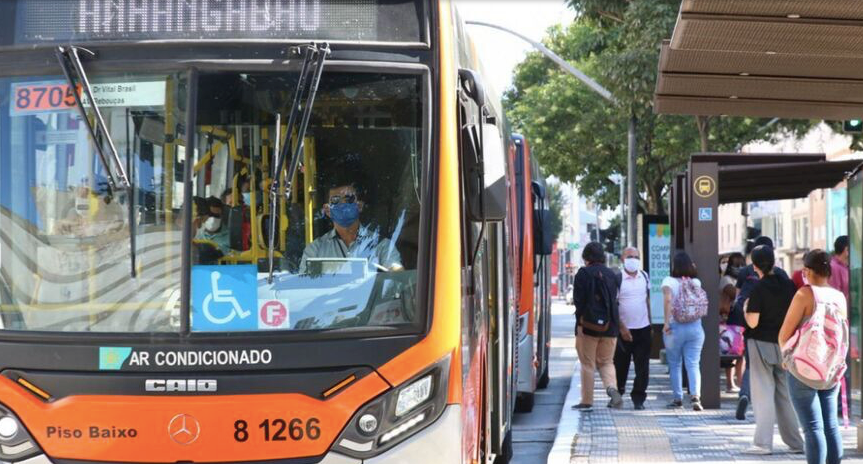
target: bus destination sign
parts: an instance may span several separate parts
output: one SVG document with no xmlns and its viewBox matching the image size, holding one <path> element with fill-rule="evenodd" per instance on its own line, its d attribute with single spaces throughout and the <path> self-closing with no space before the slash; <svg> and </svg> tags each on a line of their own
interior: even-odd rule
<svg viewBox="0 0 863 464">
<path fill-rule="evenodd" d="M 289 40 L 293 39 L 422 42 L 420 2 L 413 0 L 68 0 L 60 2 L 53 0 L 16 0 L 15 43 L 79 43 L 136 40 L 237 40 L 256 39 Z"/>
</svg>

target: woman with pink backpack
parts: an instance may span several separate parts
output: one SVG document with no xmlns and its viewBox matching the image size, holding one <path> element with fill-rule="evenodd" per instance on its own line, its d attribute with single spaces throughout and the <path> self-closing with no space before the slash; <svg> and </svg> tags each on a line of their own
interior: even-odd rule
<svg viewBox="0 0 863 464">
<path fill-rule="evenodd" d="M 831 274 L 830 258 L 826 251 L 815 249 L 805 255 L 803 276 L 809 284 L 798 290 L 790 306 L 779 334 L 779 341 L 782 351 L 784 364 L 787 369 L 791 399 L 804 433 L 806 458 L 809 464 L 837 464 L 841 462 L 843 450 L 837 415 L 837 397 L 846 367 L 845 359 L 848 349 L 849 333 L 847 315 L 847 303 L 843 293 L 829 286 L 828 281 Z"/>
<path fill-rule="evenodd" d="M 683 404 L 682 368 L 685 363 L 691 395 L 691 406 L 696 411 L 704 410 L 700 400 L 700 359 L 705 337 L 701 320 L 708 312 L 708 303 L 707 296 L 697 276 L 696 267 L 687 253 L 681 251 L 675 254 L 672 263 L 671 276 L 664 279 L 661 285 L 664 297 L 664 319 L 663 338 L 669 370 L 673 397 L 668 408 L 682 408 Z"/>
</svg>

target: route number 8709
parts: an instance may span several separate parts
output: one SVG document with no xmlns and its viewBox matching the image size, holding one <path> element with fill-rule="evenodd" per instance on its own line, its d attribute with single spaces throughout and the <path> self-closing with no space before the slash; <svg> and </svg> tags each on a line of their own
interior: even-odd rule
<svg viewBox="0 0 863 464">
<path fill-rule="evenodd" d="M 263 432 L 263 437 L 264 441 L 299 441 L 304 439 L 313 440 L 319 439 L 321 434 L 320 425 L 320 420 L 314 417 L 304 421 L 298 418 L 287 420 L 279 418 L 273 420 L 267 419 L 258 424 L 258 428 Z M 245 442 L 249 439 L 250 435 L 247 421 L 241 419 L 234 422 L 234 439 L 238 442 Z"/>
</svg>

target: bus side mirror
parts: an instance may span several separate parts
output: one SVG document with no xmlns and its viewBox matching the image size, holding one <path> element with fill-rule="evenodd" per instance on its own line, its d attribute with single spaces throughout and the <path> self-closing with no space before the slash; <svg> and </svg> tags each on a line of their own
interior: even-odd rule
<svg viewBox="0 0 863 464">
<path fill-rule="evenodd" d="M 463 68 L 458 71 L 461 87 L 465 93 L 477 106 L 481 108 L 485 106 L 485 94 L 481 79 L 475 71 Z"/>
<path fill-rule="evenodd" d="M 531 186 L 534 206 L 533 231 L 534 241 L 534 254 L 547 256 L 552 254 L 553 248 L 553 239 L 551 236 L 551 212 L 548 208 L 545 196 L 547 195 L 544 186 L 538 182 L 534 181 Z"/>
<path fill-rule="evenodd" d="M 483 142 L 482 146 L 484 162 L 484 215 L 486 221 L 503 221 L 506 216 L 507 189 L 506 180 L 506 152 L 507 148 L 503 141 L 504 139 L 498 127 L 493 124 L 483 123 Z"/>
</svg>

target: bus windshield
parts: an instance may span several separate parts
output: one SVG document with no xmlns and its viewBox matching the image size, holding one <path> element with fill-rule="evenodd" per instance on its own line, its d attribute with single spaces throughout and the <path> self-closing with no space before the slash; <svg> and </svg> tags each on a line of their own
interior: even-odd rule
<svg viewBox="0 0 863 464">
<path fill-rule="evenodd" d="M 0 317 L 3 330 L 85 332 L 177 332 L 182 327 L 180 286 L 184 258 L 191 262 L 190 326 L 192 332 L 414 327 L 419 321 L 416 299 L 423 132 L 422 78 L 412 74 L 324 72 L 301 149 L 300 168 L 292 182 L 282 182 L 276 197 L 270 194 L 274 178 L 285 173 L 273 173 L 276 150 L 288 140 L 285 127 L 299 72 L 202 72 L 198 77 L 197 120 L 192 132 L 185 128 L 188 84 L 184 74 L 139 75 L 97 74 L 90 76 L 94 96 L 133 188 L 128 191 L 112 192 L 87 128 L 74 107 L 72 92 L 61 75 L 0 79 Z M 191 215 L 192 256 L 182 257 L 181 248 L 185 213 Z M 275 234 L 275 275 L 269 283 L 267 269 L 269 234 Z M 270 231 L 270 204 L 277 200 L 276 230 Z M 187 137 L 196 137 L 195 153 L 186 153 Z M 184 170 L 190 170 L 191 182 L 184 183 Z M 92 109 L 85 98 L 85 112 L 92 118 Z M 187 205 L 183 200 L 189 190 L 193 201 Z"/>
</svg>

